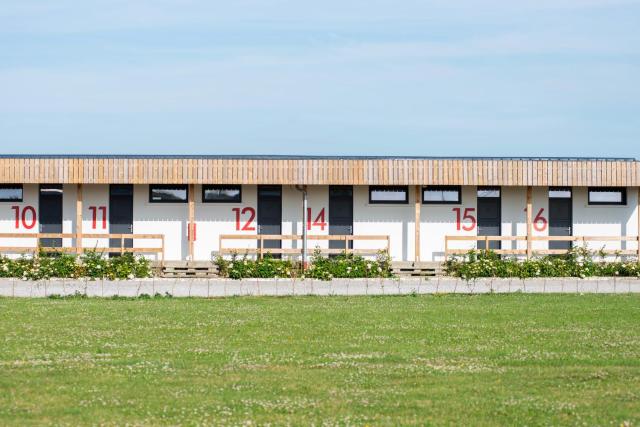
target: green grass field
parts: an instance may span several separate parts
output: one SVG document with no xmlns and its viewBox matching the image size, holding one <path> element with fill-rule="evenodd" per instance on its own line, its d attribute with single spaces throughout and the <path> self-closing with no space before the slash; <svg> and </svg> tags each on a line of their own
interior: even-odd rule
<svg viewBox="0 0 640 427">
<path fill-rule="evenodd" d="M 510 295 L 471 296 L 341 297 L 109 300 L 99 299 L 0 299 L 0 425 L 59 424 L 147 425 L 170 424 L 266 424 L 387 425 L 391 424 L 522 425 L 638 425 L 640 421 L 640 295 Z"/>
</svg>

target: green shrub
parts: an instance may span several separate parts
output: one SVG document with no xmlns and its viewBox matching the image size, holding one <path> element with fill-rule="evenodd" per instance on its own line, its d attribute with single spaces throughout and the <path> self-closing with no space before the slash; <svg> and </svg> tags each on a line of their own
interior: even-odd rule
<svg viewBox="0 0 640 427">
<path fill-rule="evenodd" d="M 306 271 L 302 272 L 300 263 L 294 263 L 288 260 L 274 259 L 269 253 L 262 259 L 255 260 L 249 259 L 247 255 L 240 257 L 236 254 L 232 255 L 231 260 L 226 260 L 218 255 L 214 262 L 218 267 L 220 276 L 234 279 L 253 278 L 281 278 L 308 277 L 323 280 L 330 280 L 334 278 L 392 277 L 389 255 L 384 252 L 379 253 L 376 260 L 367 260 L 360 256 L 344 253 L 334 257 L 323 257 L 318 249 L 312 257 L 311 262 Z"/>
<path fill-rule="evenodd" d="M 622 261 L 617 256 L 612 260 L 608 261 L 602 251 L 590 251 L 585 248 L 573 248 L 565 255 L 552 255 L 521 261 L 513 257 L 502 258 L 493 251 L 469 251 L 466 255 L 454 257 L 446 261 L 445 270 L 448 275 L 469 280 L 484 277 L 514 277 L 523 278 L 546 277 L 578 277 L 582 278 L 591 277 L 640 277 L 640 264 L 636 261 Z"/>
<path fill-rule="evenodd" d="M 108 260 L 103 254 L 96 251 L 87 251 L 82 254 L 81 258 L 82 264 L 84 271 L 84 276 L 89 278 L 96 279 L 102 278 L 106 277 L 108 271 L 109 265 Z"/>
<path fill-rule="evenodd" d="M 226 260 L 219 255 L 214 262 L 218 267 L 220 276 L 234 279 L 253 278 L 283 278 L 298 277 L 300 270 L 300 266 L 288 260 L 275 259 L 268 252 L 262 259 L 254 260 L 248 258 L 247 253 L 240 259 L 236 253 L 232 255 L 231 260 Z"/>
<path fill-rule="evenodd" d="M 311 264 L 305 273 L 307 277 L 323 280 L 330 280 L 333 278 L 359 278 L 382 277 L 391 277 L 392 275 L 390 264 L 390 259 L 387 253 L 383 251 L 379 252 L 376 260 L 367 260 L 361 256 L 348 253 L 343 253 L 333 257 L 323 257 L 318 249 L 313 255 Z"/>
<path fill-rule="evenodd" d="M 109 259 L 95 251 L 87 251 L 79 258 L 73 255 L 61 253 L 42 253 L 35 257 L 21 257 L 16 259 L 0 256 L 0 277 L 7 277 L 20 278 L 24 280 L 36 280 L 54 278 L 71 278 L 86 277 L 94 279 L 102 278 L 119 279 L 151 277 L 152 273 L 149 260 L 143 257 L 134 257 L 131 253 Z"/>
</svg>

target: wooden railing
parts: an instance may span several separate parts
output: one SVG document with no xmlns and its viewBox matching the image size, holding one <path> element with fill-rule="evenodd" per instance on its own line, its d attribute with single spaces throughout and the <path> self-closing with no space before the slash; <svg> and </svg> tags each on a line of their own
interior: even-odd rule
<svg viewBox="0 0 640 427">
<path fill-rule="evenodd" d="M 450 242 L 455 241 L 472 241 L 476 242 L 475 248 L 479 242 L 484 242 L 485 250 L 489 250 L 490 242 L 499 241 L 529 241 L 530 243 L 542 241 L 573 242 L 584 244 L 588 242 L 638 242 L 638 249 L 601 249 L 604 254 L 636 255 L 640 258 L 640 236 L 531 236 L 528 240 L 527 236 L 445 236 L 445 259 L 451 255 L 467 253 L 470 249 L 454 249 L 450 248 Z M 543 255 L 564 254 L 568 252 L 568 249 L 537 249 L 532 247 L 529 253 Z M 491 249 L 492 252 L 503 255 L 527 255 L 528 249 Z"/>
<path fill-rule="evenodd" d="M 302 248 L 264 248 L 264 241 L 269 240 L 277 240 L 302 241 L 303 235 L 231 235 L 225 234 L 219 236 L 219 255 L 226 255 L 235 253 L 242 254 L 256 254 L 260 257 L 263 257 L 265 253 L 293 255 L 302 255 Z M 309 243 L 317 241 L 339 241 L 344 243 L 344 248 L 319 248 L 321 254 L 337 254 L 345 252 L 360 255 L 375 255 L 381 250 L 390 252 L 390 237 L 387 235 L 308 235 L 307 238 L 309 254 L 319 249 Z M 384 246 L 376 249 L 351 249 L 349 243 L 353 241 L 380 241 L 384 242 Z M 223 242 L 226 240 L 250 240 L 257 241 L 257 248 L 233 247 L 224 247 Z"/>
<path fill-rule="evenodd" d="M 89 247 L 84 245 L 78 246 L 70 246 L 52 247 L 42 246 L 40 239 L 74 239 L 78 243 L 78 235 L 74 233 L 0 233 L 0 242 L 4 239 L 36 239 L 36 246 L 0 246 L 0 253 L 31 253 L 36 254 L 40 252 L 51 252 L 80 253 L 84 250 L 89 250 L 98 252 L 121 253 L 151 253 L 156 254 L 160 261 L 164 262 L 164 255 L 165 243 L 164 234 L 82 234 L 80 239 L 120 239 L 120 247 Z M 125 241 L 132 239 L 160 240 L 160 247 L 125 247 Z"/>
</svg>

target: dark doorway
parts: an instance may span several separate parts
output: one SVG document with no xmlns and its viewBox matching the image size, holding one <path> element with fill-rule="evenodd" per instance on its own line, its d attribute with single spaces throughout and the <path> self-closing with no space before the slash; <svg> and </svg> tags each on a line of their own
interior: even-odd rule
<svg viewBox="0 0 640 427">
<path fill-rule="evenodd" d="M 500 187 L 478 187 L 477 195 L 478 221 L 478 236 L 501 236 L 501 191 Z M 501 248 L 501 241 L 489 241 L 489 249 L 496 250 Z M 486 249 L 484 241 L 478 241 L 478 249 Z"/>
<path fill-rule="evenodd" d="M 329 186 L 329 235 L 353 235 L 353 186 Z M 343 241 L 333 240 L 329 242 L 329 249 L 346 249 Z M 353 241 L 349 241 L 348 246 L 349 250 L 353 248 Z"/>
<path fill-rule="evenodd" d="M 63 229 L 62 221 L 63 217 L 63 186 L 56 184 L 41 184 L 39 190 L 39 220 L 41 233 L 62 233 Z M 55 248 L 62 247 L 62 238 L 41 238 L 39 244 L 43 247 L 53 247 Z"/>
<path fill-rule="evenodd" d="M 549 187 L 549 236 L 572 236 L 572 188 Z M 571 241 L 549 241 L 549 249 L 558 249 L 567 250 L 571 248 Z"/>
<path fill-rule="evenodd" d="M 121 184 L 110 184 L 109 201 L 109 234 L 133 234 L 133 185 Z M 109 239 L 109 248 L 121 248 L 122 244 L 122 240 L 118 238 Z M 124 239 L 124 248 L 133 248 L 133 239 Z M 110 253 L 110 256 L 116 256 L 120 253 Z"/>
<path fill-rule="evenodd" d="M 282 187 L 279 185 L 258 185 L 257 217 L 258 225 L 258 234 L 275 235 L 280 235 L 282 228 Z M 278 249 L 282 247 L 282 240 L 265 240 L 264 245 L 265 253 L 269 252 L 268 249 Z M 273 257 L 278 258 L 282 255 L 274 253 Z"/>
</svg>

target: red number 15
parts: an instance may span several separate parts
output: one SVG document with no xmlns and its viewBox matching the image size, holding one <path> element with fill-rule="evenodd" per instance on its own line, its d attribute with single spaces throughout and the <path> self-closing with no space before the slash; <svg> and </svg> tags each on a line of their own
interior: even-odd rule
<svg viewBox="0 0 640 427">
<path fill-rule="evenodd" d="M 475 212 L 475 208 L 465 208 L 464 213 L 461 219 L 461 208 L 453 208 L 452 211 L 456 212 L 456 228 L 458 231 L 462 230 L 467 231 L 471 231 L 476 227 L 477 221 L 475 217 L 470 213 Z M 467 225 L 462 224 L 462 221 L 466 221 L 468 220 L 471 224 Z"/>
</svg>

